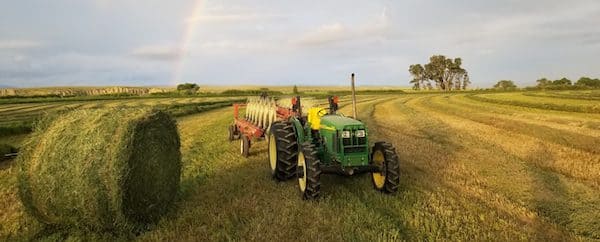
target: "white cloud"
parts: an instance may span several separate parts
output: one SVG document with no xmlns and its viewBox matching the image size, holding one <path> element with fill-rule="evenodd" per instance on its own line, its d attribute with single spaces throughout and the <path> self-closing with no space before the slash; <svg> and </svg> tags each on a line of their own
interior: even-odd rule
<svg viewBox="0 0 600 242">
<path fill-rule="evenodd" d="M 317 29 L 307 33 L 299 39 L 298 43 L 305 45 L 319 45 L 343 40 L 349 38 L 351 35 L 350 31 L 345 28 L 341 23 L 334 23 L 332 24 L 326 24 L 318 27 Z"/>
<path fill-rule="evenodd" d="M 40 42 L 28 40 L 0 40 L 0 50 L 18 50 L 36 48 L 42 46 Z"/>
<path fill-rule="evenodd" d="M 564 6 L 558 11 L 553 12 L 548 9 L 541 8 L 536 11 L 516 12 L 509 14 L 502 14 L 495 16 L 487 16 L 474 14 L 467 18 L 454 22 L 450 25 L 446 25 L 424 32 L 419 35 L 419 39 L 444 39 L 448 42 L 469 47 L 475 45 L 488 45 L 501 46 L 511 42 L 520 42 L 543 41 L 562 40 L 566 38 L 577 39 L 581 37 L 586 38 L 598 36 L 598 34 L 589 34 L 592 33 L 598 33 L 596 25 L 592 23 L 599 21 L 600 5 L 596 4 L 576 4 L 566 3 L 569 7 Z"/>
<path fill-rule="evenodd" d="M 230 5 L 226 6 L 222 5 L 209 5 L 213 2 L 207 2 L 208 6 L 202 7 L 199 12 L 186 19 L 187 23 L 199 22 L 212 24 L 223 23 L 236 23 L 254 21 L 263 21 L 286 17 L 284 15 L 268 13 L 260 10 L 245 7 L 237 5 Z"/>
<path fill-rule="evenodd" d="M 381 14 L 372 19 L 368 19 L 358 26 L 351 26 L 343 24 L 339 22 L 332 23 L 319 26 L 315 29 L 307 32 L 298 38 L 297 44 L 310 46 L 325 45 L 348 40 L 357 39 L 385 37 L 390 27 L 389 20 L 387 13 L 387 8 L 384 8 Z"/>
<path fill-rule="evenodd" d="M 262 49 L 265 46 L 258 42 L 246 41 L 235 41 L 225 40 L 221 40 L 219 41 L 207 41 L 200 44 L 200 47 L 204 49 L 225 49 L 248 50 Z"/>
<path fill-rule="evenodd" d="M 144 59 L 157 60 L 167 61 L 174 60 L 178 58 L 182 55 L 184 51 L 182 49 L 171 46 L 165 45 L 150 45 L 146 46 L 142 46 L 135 49 L 131 51 L 131 55 L 140 58 Z"/>
<path fill-rule="evenodd" d="M 193 22 L 216 23 L 233 23 L 247 21 L 268 20 L 283 17 L 279 15 L 261 14 L 245 13 L 223 14 L 218 14 L 212 13 L 214 14 L 206 14 L 199 16 L 192 17 L 187 19 L 187 22 Z"/>
</svg>

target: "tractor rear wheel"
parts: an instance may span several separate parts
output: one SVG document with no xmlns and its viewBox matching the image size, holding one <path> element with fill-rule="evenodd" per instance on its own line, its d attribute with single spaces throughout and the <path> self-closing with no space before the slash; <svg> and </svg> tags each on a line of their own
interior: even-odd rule
<svg viewBox="0 0 600 242">
<path fill-rule="evenodd" d="M 296 134 L 292 125 L 290 122 L 284 122 L 280 121 L 272 124 L 268 137 L 269 159 L 272 177 L 280 181 L 288 180 L 296 176 L 296 168 L 298 149 Z"/>
<path fill-rule="evenodd" d="M 372 172 L 372 181 L 375 188 L 380 191 L 387 193 L 393 193 L 397 191 L 399 186 L 400 180 L 399 160 L 396 153 L 395 148 L 390 144 L 386 142 L 376 142 L 372 150 L 371 157 L 372 163 L 381 168 L 380 172 Z"/>
<path fill-rule="evenodd" d="M 240 150 L 241 154 L 245 157 L 248 157 L 249 155 L 250 144 L 250 140 L 247 136 L 243 135 L 240 141 Z"/>
<path fill-rule="evenodd" d="M 297 177 L 298 177 L 299 187 L 304 199 L 309 200 L 313 200 L 318 198 L 320 194 L 320 178 L 321 172 L 320 163 L 315 146 L 309 142 L 306 142 L 302 144 L 301 150 L 298 154 Z"/>
</svg>

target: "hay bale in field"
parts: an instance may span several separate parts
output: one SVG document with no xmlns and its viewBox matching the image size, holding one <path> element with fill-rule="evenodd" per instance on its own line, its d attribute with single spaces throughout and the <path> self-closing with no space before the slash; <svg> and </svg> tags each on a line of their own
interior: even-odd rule
<svg viewBox="0 0 600 242">
<path fill-rule="evenodd" d="M 18 157 L 19 171 L 19 191 L 22 202 L 28 212 L 43 223 L 62 226 L 80 227 L 93 230 L 106 230 L 129 231 L 143 228 L 147 224 L 156 222 L 170 207 L 178 190 L 181 171 L 180 141 L 175 121 L 167 113 L 145 109 L 88 109 L 64 113 L 54 118 L 47 118 L 38 123 L 30 138 L 24 144 Z"/>
</svg>

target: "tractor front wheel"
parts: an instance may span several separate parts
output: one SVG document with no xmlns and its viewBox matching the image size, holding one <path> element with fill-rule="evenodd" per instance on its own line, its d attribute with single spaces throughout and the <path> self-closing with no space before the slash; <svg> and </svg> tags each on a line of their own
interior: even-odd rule
<svg viewBox="0 0 600 242">
<path fill-rule="evenodd" d="M 372 149 L 371 158 L 372 163 L 380 168 L 380 172 L 372 172 L 372 181 L 375 188 L 380 191 L 387 193 L 393 193 L 397 191 L 399 186 L 400 181 L 399 160 L 396 153 L 395 148 L 390 144 L 386 142 L 377 142 Z"/>
<path fill-rule="evenodd" d="M 320 161 L 317 156 L 317 152 L 315 146 L 309 142 L 302 143 L 301 151 L 298 153 L 297 172 L 299 187 L 304 199 L 309 200 L 313 200 L 318 198 L 320 194 L 320 176 L 321 174 Z"/>
<path fill-rule="evenodd" d="M 243 135 L 240 141 L 240 151 L 242 155 L 242 156 L 247 157 L 249 156 L 250 143 L 250 139 L 247 136 Z"/>
<path fill-rule="evenodd" d="M 295 132 L 291 123 L 287 122 L 283 122 L 279 121 L 272 124 L 268 137 L 268 153 L 272 177 L 277 180 L 284 181 L 295 177 L 298 150 L 298 146 Z"/>
</svg>

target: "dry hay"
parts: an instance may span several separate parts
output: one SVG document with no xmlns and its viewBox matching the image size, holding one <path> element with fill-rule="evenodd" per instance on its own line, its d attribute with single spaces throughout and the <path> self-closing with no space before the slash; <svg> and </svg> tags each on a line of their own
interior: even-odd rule
<svg viewBox="0 0 600 242">
<path fill-rule="evenodd" d="M 19 171 L 19 192 L 21 200 L 27 211 L 41 222 L 51 225 L 101 230 L 132 231 L 156 222 L 171 206 L 178 190 L 181 171 L 180 139 L 175 121 L 166 113 L 147 109 L 125 109 L 108 109 L 78 110 L 58 115 L 53 118 L 47 118 L 39 122 L 29 140 L 24 144 L 18 157 Z"/>
</svg>

